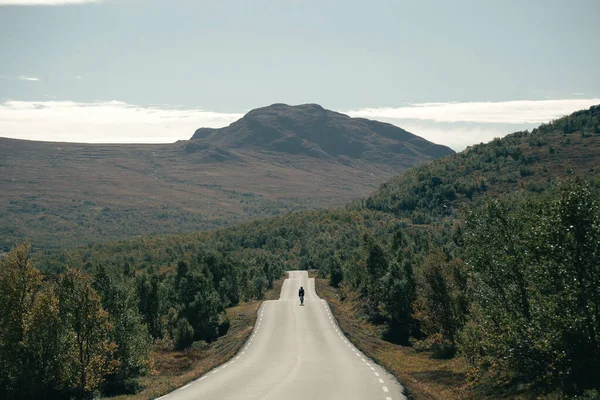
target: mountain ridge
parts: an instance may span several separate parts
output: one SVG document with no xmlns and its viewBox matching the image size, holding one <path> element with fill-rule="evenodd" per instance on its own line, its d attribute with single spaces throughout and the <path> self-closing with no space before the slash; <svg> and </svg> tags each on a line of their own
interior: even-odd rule
<svg viewBox="0 0 600 400">
<path fill-rule="evenodd" d="M 254 109 L 227 127 L 221 128 L 199 128 L 192 137 L 191 141 L 198 141 L 229 149 L 257 149 L 276 151 L 288 154 L 301 154 L 324 159 L 328 158 L 340 161 L 349 161 L 357 159 L 388 163 L 394 165 L 407 165 L 406 160 L 422 157 L 435 158 L 455 152 L 446 146 L 435 144 L 394 125 L 362 118 L 352 118 L 344 114 L 328 110 L 317 104 L 305 104 L 294 106 L 281 103 L 276 103 L 269 106 Z"/>
</svg>

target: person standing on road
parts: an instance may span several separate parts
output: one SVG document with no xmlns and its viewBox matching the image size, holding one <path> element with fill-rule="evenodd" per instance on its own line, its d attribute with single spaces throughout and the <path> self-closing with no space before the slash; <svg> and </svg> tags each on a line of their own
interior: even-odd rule
<svg viewBox="0 0 600 400">
<path fill-rule="evenodd" d="M 304 295 L 305 294 L 304 291 L 303 287 L 301 286 L 299 290 L 300 305 L 302 306 L 303 305 Z"/>
</svg>

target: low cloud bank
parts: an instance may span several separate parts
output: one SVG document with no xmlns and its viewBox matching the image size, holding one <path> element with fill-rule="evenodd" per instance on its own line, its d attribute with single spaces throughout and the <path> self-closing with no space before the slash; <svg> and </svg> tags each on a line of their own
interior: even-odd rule
<svg viewBox="0 0 600 400">
<path fill-rule="evenodd" d="M 118 101 L 88 103 L 68 101 L 0 101 L 0 136 L 20 139 L 91 143 L 169 143 L 184 139 L 189 139 L 198 127 L 218 128 L 226 126 L 242 117 L 243 113 L 224 113 L 195 109 L 183 109 L 166 106 L 140 106 Z M 446 145 L 458 151 L 470 145 L 491 140 L 519 130 L 530 129 L 540 124 L 600 103 L 600 99 L 568 99 L 560 100 L 454 103 L 423 103 L 394 108 L 367 108 L 342 112 L 354 117 L 362 117 L 391 123 L 433 142 Z"/>
<path fill-rule="evenodd" d="M 223 127 L 242 117 L 242 114 L 218 113 L 196 109 L 186 110 L 157 107 L 143 107 L 117 101 L 106 102 L 84 103 L 68 101 L 40 101 L 36 102 L 9 101 L 0 103 L 0 136 L 20 139 L 54 141 L 92 143 L 168 143 L 183 139 L 189 139 L 198 127 Z"/>
<path fill-rule="evenodd" d="M 526 124 L 546 122 L 571 113 L 577 110 L 588 108 L 593 105 L 600 104 L 600 99 L 563 99 L 561 100 L 527 100 L 496 102 L 431 103 L 420 103 L 402 107 L 393 108 L 389 107 L 369 108 L 348 111 L 347 114 L 354 117 L 360 117 L 372 119 L 384 118 L 389 119 L 407 119 L 428 120 L 438 122 L 470 122 L 481 123 Z"/>
</svg>

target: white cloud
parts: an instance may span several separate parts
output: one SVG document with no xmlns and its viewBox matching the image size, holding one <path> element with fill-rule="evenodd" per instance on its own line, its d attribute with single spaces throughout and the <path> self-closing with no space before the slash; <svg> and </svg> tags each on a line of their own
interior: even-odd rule
<svg viewBox="0 0 600 400">
<path fill-rule="evenodd" d="M 399 125 L 404 129 L 412 133 L 422 137 L 432 142 L 445 145 L 456 151 L 462 151 L 468 146 L 480 143 L 486 143 L 496 138 L 500 138 L 519 130 L 532 129 L 536 125 L 513 126 L 512 129 L 503 125 L 491 124 L 452 124 L 426 123 L 409 123 Z"/>
<path fill-rule="evenodd" d="M 89 103 L 53 100 L 32 102 L 16 101 L 0 102 L 0 136 L 22 139 L 37 140 L 94 143 L 168 143 L 190 138 L 198 127 L 224 127 L 242 117 L 243 113 L 222 113 L 164 105 L 139 106 L 117 101 Z M 580 102 L 570 100 L 490 103 L 431 103 L 392 109 L 387 108 L 369 109 L 347 112 L 353 116 L 365 117 L 391 123 L 433 142 L 446 145 L 458 151 L 470 145 L 491 140 L 519 130 L 531 129 L 539 124 L 594 104 L 599 104 L 600 100 L 591 99 Z M 501 104 L 505 107 L 506 117 L 495 109 Z M 523 108 L 519 109 L 515 103 L 521 104 Z M 403 110 L 398 112 L 384 110 Z"/>
<path fill-rule="evenodd" d="M 600 99 L 565 99 L 563 100 L 528 100 L 497 102 L 430 103 L 420 103 L 402 107 L 365 108 L 346 112 L 349 116 L 376 119 L 383 118 L 405 120 L 427 120 L 441 122 L 508 123 L 512 124 L 535 123 L 547 122 L 580 109 L 588 108 L 593 105 L 600 104 Z"/>
<path fill-rule="evenodd" d="M 184 139 L 189 139 L 198 127 L 223 127 L 240 118 L 243 114 L 219 113 L 194 109 L 188 110 L 137 106 L 118 101 L 87 103 L 81 103 L 69 101 L 39 101 L 35 102 L 15 101 L 0 102 L 1 136 L 19 139 L 93 143 L 169 143 Z"/>
<path fill-rule="evenodd" d="M 19 80 L 30 81 L 40 81 L 40 79 L 36 77 L 30 77 L 22 75 L 18 77 Z"/>
<path fill-rule="evenodd" d="M 0 6 L 6 5 L 15 6 L 23 6 L 46 5 L 52 6 L 57 5 L 82 4 L 87 3 L 92 3 L 102 1 L 100 0 L 0 0 Z"/>
</svg>

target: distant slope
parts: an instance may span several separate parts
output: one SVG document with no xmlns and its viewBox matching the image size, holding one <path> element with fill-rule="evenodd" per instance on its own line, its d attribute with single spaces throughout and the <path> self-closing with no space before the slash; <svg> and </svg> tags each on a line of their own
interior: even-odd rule
<svg viewBox="0 0 600 400">
<path fill-rule="evenodd" d="M 239 120 L 224 128 L 219 129 L 199 128 L 191 139 L 225 148 L 267 150 L 286 154 L 303 155 L 349 163 L 358 159 L 364 161 L 403 167 L 427 160 L 453 153 L 451 149 L 445 146 L 435 144 L 391 124 L 359 118 L 352 118 L 346 115 L 328 110 L 316 104 L 307 104 L 296 106 L 281 104 L 274 104 L 267 107 L 252 110 Z"/>
<path fill-rule="evenodd" d="M 253 111 L 224 131 L 202 130 L 196 136 L 207 133 L 206 138 L 161 145 L 102 145 L 36 142 L 0 138 L 0 250 L 27 239 L 37 249 L 84 245 L 90 242 L 125 239 L 143 235 L 174 234 L 231 225 L 255 218 L 275 215 L 296 210 L 340 206 L 371 192 L 382 182 L 413 165 L 453 151 L 427 141 L 390 125 L 354 119 L 313 106 L 288 107 L 279 105 Z M 280 115 L 282 108 L 292 113 L 290 126 L 297 130 L 280 132 L 271 117 L 273 113 Z M 326 132 L 318 129 L 331 123 L 333 128 Z M 319 114 L 329 121 L 323 126 Z M 290 137 L 301 142 L 286 141 Z"/>
<path fill-rule="evenodd" d="M 539 127 L 531 132 L 516 132 L 501 139 L 496 139 L 489 143 L 472 146 L 462 152 L 438 159 L 428 164 L 415 167 L 385 183 L 369 197 L 354 204 L 360 208 L 390 212 L 398 216 L 411 217 L 414 222 L 426 223 L 434 218 L 450 214 L 461 203 L 479 198 L 483 194 L 499 195 L 522 191 L 542 192 L 553 188 L 558 181 L 576 175 L 597 181 L 600 173 L 600 105 L 575 113 Z"/>
</svg>

